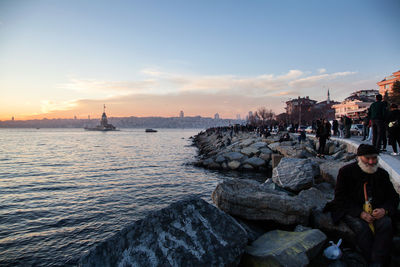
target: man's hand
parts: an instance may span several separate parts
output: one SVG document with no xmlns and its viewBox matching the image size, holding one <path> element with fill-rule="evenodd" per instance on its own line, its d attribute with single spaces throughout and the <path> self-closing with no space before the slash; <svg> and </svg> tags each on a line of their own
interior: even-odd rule
<svg viewBox="0 0 400 267">
<path fill-rule="evenodd" d="M 375 219 L 379 220 L 377 219 L 380 219 L 385 216 L 386 211 L 384 210 L 386 209 L 380 208 L 376 208 L 378 209 L 374 209 L 372 213 L 372 215 Z"/>
<path fill-rule="evenodd" d="M 373 216 L 368 213 L 364 211 L 362 211 L 360 215 L 360 218 L 367 222 L 367 223 L 371 223 L 376 219 Z"/>
</svg>

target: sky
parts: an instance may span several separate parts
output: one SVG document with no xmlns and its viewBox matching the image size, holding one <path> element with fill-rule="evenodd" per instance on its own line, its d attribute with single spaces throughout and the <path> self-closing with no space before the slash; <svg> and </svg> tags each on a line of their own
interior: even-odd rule
<svg viewBox="0 0 400 267">
<path fill-rule="evenodd" d="M 278 113 L 284 112 L 285 102 L 294 98 L 307 96 L 318 101 L 325 101 L 328 89 L 333 100 L 341 101 L 355 91 L 365 89 L 378 89 L 376 83 L 400 69 L 400 0 L 300 0 L 228 1 L 220 0 L 100 1 L 79 0 L 57 1 L 0 0 L 0 120 L 21 119 L 100 117 L 105 103 L 108 115 L 112 117 L 135 116 L 178 116 L 182 109 L 186 116 L 213 116 L 216 112 L 223 118 L 235 118 L 238 113 L 243 118 L 249 111 L 264 107 Z"/>
</svg>

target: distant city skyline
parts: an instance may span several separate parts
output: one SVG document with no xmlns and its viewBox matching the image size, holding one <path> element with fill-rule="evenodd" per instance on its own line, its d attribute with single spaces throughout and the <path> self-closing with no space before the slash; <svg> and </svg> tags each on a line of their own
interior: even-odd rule
<svg viewBox="0 0 400 267">
<path fill-rule="evenodd" d="M 221 118 L 245 118 L 249 112 L 265 106 L 277 113 L 284 112 L 285 102 L 294 98 L 307 96 L 318 101 L 326 100 L 328 87 L 331 100 L 341 101 L 355 91 L 366 89 L 379 89 L 376 83 L 400 69 L 400 37 L 397 33 L 400 22 L 400 0 L 315 1 L 278 0 L 264 1 L 112 1 L 96 1 L 2 0 L 0 6 L 0 120 L 55 118 L 96 118 L 101 115 L 103 103 L 107 105 L 107 114 L 112 117 L 148 116 L 179 117 L 182 110 L 186 116 L 214 117 L 217 112 Z"/>
</svg>

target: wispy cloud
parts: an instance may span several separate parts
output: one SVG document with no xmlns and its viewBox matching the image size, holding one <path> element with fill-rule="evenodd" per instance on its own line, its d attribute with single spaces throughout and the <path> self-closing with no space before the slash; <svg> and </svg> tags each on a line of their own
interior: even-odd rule
<svg viewBox="0 0 400 267">
<path fill-rule="evenodd" d="M 49 113 L 55 111 L 59 111 L 70 110 L 76 108 L 78 104 L 77 105 L 77 100 L 63 101 L 60 102 L 48 100 L 42 100 L 41 103 L 41 112 L 44 113 Z"/>
<path fill-rule="evenodd" d="M 123 116 L 127 114 L 142 116 L 172 116 L 181 110 L 185 110 L 185 113 L 196 115 L 211 115 L 216 112 L 225 116 L 239 114 L 243 115 L 247 112 L 261 106 L 266 106 L 277 112 L 283 112 L 284 102 L 291 98 L 299 96 L 309 96 L 318 101 L 326 99 L 326 88 L 330 88 L 332 99 L 339 100 L 345 98 L 353 89 L 360 89 L 356 83 L 355 72 L 349 71 L 330 73 L 322 73 L 321 69 L 315 73 L 299 70 L 290 70 L 286 73 L 278 75 L 274 74 L 265 74 L 250 76 L 228 75 L 200 75 L 166 72 L 153 68 L 141 71 L 141 78 L 137 80 L 125 81 L 112 81 L 91 79 L 73 78 L 58 87 L 76 91 L 76 97 L 83 100 L 78 100 L 59 102 L 44 100 L 42 106 L 42 113 L 62 114 L 93 115 L 93 110 L 98 110 L 99 105 L 107 103 L 114 108 L 113 116 Z M 365 81 L 364 86 L 375 83 L 369 81 Z"/>
<path fill-rule="evenodd" d="M 150 79 L 138 81 L 110 81 L 91 79 L 84 79 L 70 78 L 69 82 L 58 86 L 59 88 L 72 90 L 77 92 L 96 93 L 107 93 L 121 95 L 146 92 L 150 88 L 155 85 L 156 81 Z"/>
<path fill-rule="evenodd" d="M 317 86 L 321 86 L 322 88 L 323 82 L 324 82 L 336 79 L 342 77 L 352 75 L 357 73 L 348 71 L 346 72 L 338 72 L 330 74 L 327 74 L 315 75 L 302 78 L 291 81 L 288 85 L 294 88 L 309 88 Z"/>
</svg>

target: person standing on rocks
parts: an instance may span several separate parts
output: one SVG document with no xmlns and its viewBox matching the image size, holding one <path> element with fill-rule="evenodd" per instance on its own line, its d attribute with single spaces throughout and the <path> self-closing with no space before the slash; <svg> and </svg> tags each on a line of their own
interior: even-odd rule
<svg viewBox="0 0 400 267">
<path fill-rule="evenodd" d="M 332 125 L 333 135 L 335 136 L 339 136 L 339 132 L 338 127 L 339 129 L 339 124 L 337 120 L 335 120 L 337 119 L 333 120 Z"/>
<path fill-rule="evenodd" d="M 319 142 L 319 146 L 317 154 L 317 157 L 323 157 L 326 143 L 326 140 L 329 139 L 329 138 L 331 134 L 331 124 L 325 119 L 322 120 L 317 122 L 317 128 L 316 137 L 318 138 Z"/>
<path fill-rule="evenodd" d="M 357 154 L 357 161 L 342 167 L 339 171 L 336 184 L 334 200 L 326 205 L 325 211 L 331 211 L 332 218 L 335 224 L 342 220 L 355 232 L 357 244 L 366 260 L 373 266 L 381 266 L 388 262 L 392 244 L 393 234 L 392 221 L 391 216 L 393 216 L 399 203 L 399 196 L 395 190 L 389 178 L 389 174 L 383 169 L 378 167 L 378 156 L 379 152 L 376 147 L 366 144 L 362 144 L 358 147 Z M 362 205 L 368 201 L 372 206 L 372 211 L 369 213 Z"/>
<path fill-rule="evenodd" d="M 344 138 L 350 138 L 351 136 L 351 131 L 350 131 L 352 123 L 352 119 L 350 118 L 346 115 L 344 117 L 344 126 L 345 134 Z"/>
<path fill-rule="evenodd" d="M 385 133 L 386 106 L 382 101 L 382 95 L 378 94 L 377 96 L 376 94 L 376 102 L 372 103 L 368 111 L 368 116 L 370 119 L 372 123 L 372 145 L 376 147 L 379 150 L 381 150 L 381 145 L 383 141 Z"/>
<path fill-rule="evenodd" d="M 400 148 L 400 110 L 398 110 L 398 106 L 395 104 L 391 104 L 388 119 L 388 131 L 389 141 L 392 146 L 393 150 L 394 151 L 390 154 L 393 155 L 399 155 L 397 148 L 397 144 L 398 144 Z"/>
</svg>

